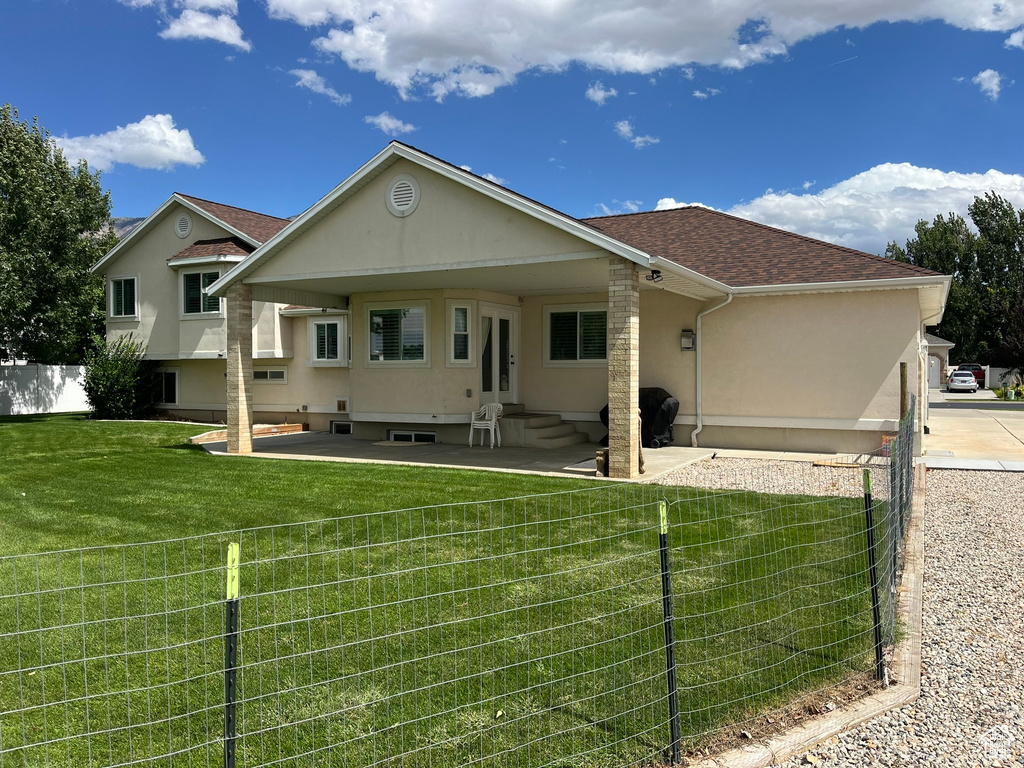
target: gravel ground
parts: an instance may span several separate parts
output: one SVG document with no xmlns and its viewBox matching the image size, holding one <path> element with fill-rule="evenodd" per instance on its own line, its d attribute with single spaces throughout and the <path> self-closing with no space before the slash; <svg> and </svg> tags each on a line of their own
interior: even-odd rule
<svg viewBox="0 0 1024 768">
<path fill-rule="evenodd" d="M 854 766 L 996 766 L 1024 768 L 1024 473 L 938 470 L 928 473 L 924 587 L 922 692 L 918 702 L 879 717 L 790 761 L 787 765 Z"/>
<path fill-rule="evenodd" d="M 717 458 L 699 461 L 672 471 L 650 481 L 655 484 L 674 485 L 713 489 L 744 489 L 767 493 L 825 495 L 857 497 L 863 494 L 862 470 L 858 468 L 827 466 L 816 466 L 806 462 L 746 459 Z"/>
</svg>

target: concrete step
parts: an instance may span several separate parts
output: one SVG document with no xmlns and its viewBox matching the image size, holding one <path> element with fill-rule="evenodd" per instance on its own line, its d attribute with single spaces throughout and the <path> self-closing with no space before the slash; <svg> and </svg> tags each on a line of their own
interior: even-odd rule
<svg viewBox="0 0 1024 768">
<path fill-rule="evenodd" d="M 508 416 L 523 413 L 526 409 L 524 404 L 505 404 L 503 407 L 503 416 Z"/>
<path fill-rule="evenodd" d="M 553 425 L 530 429 L 536 439 L 543 439 L 554 438 L 576 433 L 576 429 L 574 425 L 562 422 L 559 420 Z"/>
<path fill-rule="evenodd" d="M 542 438 L 537 441 L 537 447 L 541 448 L 550 449 L 559 448 L 583 443 L 587 442 L 587 436 L 579 432 L 573 432 L 572 434 L 551 438 Z"/>
</svg>

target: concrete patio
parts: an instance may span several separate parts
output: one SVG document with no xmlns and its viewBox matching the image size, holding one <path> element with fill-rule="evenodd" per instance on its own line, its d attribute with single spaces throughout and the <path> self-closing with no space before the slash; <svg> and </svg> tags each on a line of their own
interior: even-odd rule
<svg viewBox="0 0 1024 768">
<path fill-rule="evenodd" d="M 514 447 L 494 448 L 447 443 L 419 444 L 383 443 L 323 432 L 304 432 L 254 439 L 252 456 L 263 458 L 356 463 L 402 464 L 536 474 L 581 478 L 596 477 L 595 455 L 601 446 L 586 443 L 553 449 Z M 677 468 L 711 456 L 714 449 L 672 446 L 654 450 L 644 450 L 646 472 L 640 479 L 647 480 Z M 215 455 L 228 455 L 226 441 L 203 444 L 208 452 Z"/>
</svg>

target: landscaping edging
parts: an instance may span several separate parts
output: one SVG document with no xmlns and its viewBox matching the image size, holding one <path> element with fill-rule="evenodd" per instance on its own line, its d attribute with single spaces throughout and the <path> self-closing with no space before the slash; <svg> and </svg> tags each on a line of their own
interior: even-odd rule
<svg viewBox="0 0 1024 768">
<path fill-rule="evenodd" d="M 915 493 L 906 547 L 905 565 L 900 586 L 899 612 L 905 631 L 895 646 L 890 673 L 890 687 L 883 691 L 866 697 L 840 709 L 793 728 L 762 743 L 733 749 L 693 764 L 699 768 L 760 768 L 782 762 L 811 749 L 832 737 L 886 712 L 913 702 L 919 697 L 921 688 L 922 610 L 924 557 L 925 467 L 920 463 L 916 468 Z"/>
</svg>

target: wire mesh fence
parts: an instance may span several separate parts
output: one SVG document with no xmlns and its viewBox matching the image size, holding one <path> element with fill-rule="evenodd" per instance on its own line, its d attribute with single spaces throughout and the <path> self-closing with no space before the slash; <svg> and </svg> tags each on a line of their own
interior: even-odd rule
<svg viewBox="0 0 1024 768">
<path fill-rule="evenodd" d="M 896 589 L 913 489 L 913 425 L 908 417 L 886 450 L 821 466 L 704 462 L 685 486 L 619 483 L 559 494 L 385 512 L 155 543 L 0 558 L 0 765 L 479 766 L 615 766 L 664 764 L 763 712 L 876 669 L 876 649 L 890 646 L 896 633 Z M 868 511 L 874 543 L 874 569 L 868 550 Z M 865 469 L 870 473 L 872 495 L 865 495 Z"/>
</svg>

